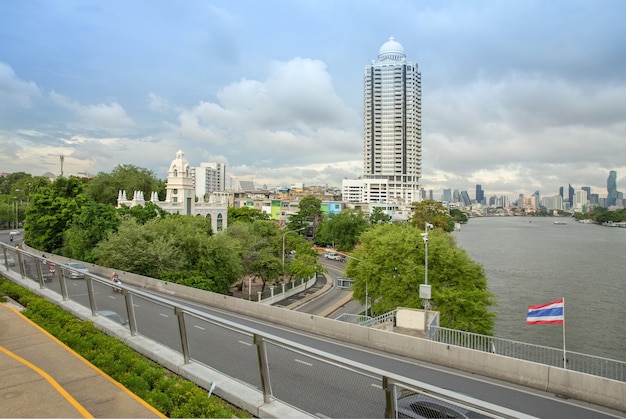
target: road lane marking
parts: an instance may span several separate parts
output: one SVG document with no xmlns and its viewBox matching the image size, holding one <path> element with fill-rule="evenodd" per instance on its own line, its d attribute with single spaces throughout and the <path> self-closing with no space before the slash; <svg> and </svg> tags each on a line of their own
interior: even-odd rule
<svg viewBox="0 0 626 419">
<path fill-rule="evenodd" d="M 238 343 L 248 346 L 253 346 L 253 344 L 251 343 L 239 340 L 238 339 Z"/>
<path fill-rule="evenodd" d="M 197 325 L 195 325 L 192 327 L 202 330 L 206 330 L 205 328 Z"/>
<path fill-rule="evenodd" d="M 159 313 L 159 315 L 164 317 L 169 318 L 169 315 L 168 315 L 164 313 Z"/>
<path fill-rule="evenodd" d="M 297 359 L 295 359 L 295 363 L 296 362 L 309 366 L 313 366 L 314 365 L 308 362 Z"/>
</svg>

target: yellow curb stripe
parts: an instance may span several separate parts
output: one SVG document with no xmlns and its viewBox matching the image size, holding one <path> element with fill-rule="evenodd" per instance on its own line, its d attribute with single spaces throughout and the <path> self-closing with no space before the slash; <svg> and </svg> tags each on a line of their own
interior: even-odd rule
<svg viewBox="0 0 626 419">
<path fill-rule="evenodd" d="M 51 376 L 41 369 L 28 361 L 22 358 L 16 354 L 1 346 L 0 347 L 0 351 L 19 362 L 35 371 L 40 375 L 54 387 L 71 405 L 75 407 L 78 412 L 83 415 L 84 418 L 93 418 L 93 416 L 60 385 Z"/>
<path fill-rule="evenodd" d="M 120 383 L 115 380 L 81 356 L 40 326 L 25 316 L 18 310 L 12 307 L 4 305 L 9 309 L 21 317 L 39 330 L 51 339 L 61 346 L 99 374 L 125 392 L 139 403 L 159 417 L 165 419 L 168 417 L 166 416 L 144 400 L 142 399 Z"/>
</svg>

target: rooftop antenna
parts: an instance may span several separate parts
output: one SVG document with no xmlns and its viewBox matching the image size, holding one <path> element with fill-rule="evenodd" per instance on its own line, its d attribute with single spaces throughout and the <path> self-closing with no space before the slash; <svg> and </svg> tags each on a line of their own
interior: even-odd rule
<svg viewBox="0 0 626 419">
<path fill-rule="evenodd" d="M 60 156 L 61 170 L 61 177 L 63 177 L 63 169 L 64 159 L 64 155 L 60 155 L 59 158 Z"/>
</svg>

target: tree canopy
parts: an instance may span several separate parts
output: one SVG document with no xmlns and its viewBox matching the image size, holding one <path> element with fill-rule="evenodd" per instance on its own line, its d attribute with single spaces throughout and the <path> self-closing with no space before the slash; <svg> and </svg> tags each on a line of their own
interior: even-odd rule
<svg viewBox="0 0 626 419">
<path fill-rule="evenodd" d="M 447 208 L 440 202 L 432 200 L 426 200 L 412 204 L 413 208 L 413 214 L 410 221 L 420 229 L 424 228 L 426 222 L 430 223 L 436 228 L 440 228 L 447 232 L 452 232 L 454 229 L 454 222 Z"/>
<path fill-rule="evenodd" d="M 422 308 L 422 301 L 419 297 L 419 285 L 425 283 L 425 250 L 420 230 L 409 224 L 386 224 L 373 227 L 361 236 L 361 244 L 353 253 L 348 261 L 346 275 L 354 280 L 353 297 L 364 304 L 367 290 L 375 312 L 381 314 L 401 307 Z M 487 280 L 482 266 L 472 261 L 463 249 L 457 247 L 453 236 L 439 229 L 429 231 L 428 271 L 428 281 L 432 288 L 431 308 L 441 313 L 441 326 L 483 334 L 491 334 L 496 316 L 488 310 L 494 303 L 493 295 L 487 290 Z"/>
<path fill-rule="evenodd" d="M 320 223 L 320 227 L 315 237 L 315 242 L 324 245 L 331 245 L 341 251 L 349 251 L 353 249 L 358 242 L 359 236 L 370 227 L 368 217 L 360 210 L 348 210 L 335 214 L 330 214 Z"/>
<path fill-rule="evenodd" d="M 117 205 L 117 200 L 120 189 L 121 190 L 131 194 L 135 191 L 143 191 L 145 197 L 149 197 L 151 192 L 156 191 L 163 200 L 165 193 L 165 182 L 156 178 L 155 174 L 150 170 L 128 164 L 123 165 L 119 165 L 109 173 L 104 172 L 100 172 L 89 181 L 85 191 L 86 196 L 98 202 L 113 205 Z"/>
</svg>

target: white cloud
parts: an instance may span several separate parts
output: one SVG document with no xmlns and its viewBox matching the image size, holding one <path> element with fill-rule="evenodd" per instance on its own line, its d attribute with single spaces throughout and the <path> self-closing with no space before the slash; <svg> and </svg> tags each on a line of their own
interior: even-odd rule
<svg viewBox="0 0 626 419">
<path fill-rule="evenodd" d="M 134 126 L 134 122 L 126 113 L 122 106 L 115 102 L 108 104 L 82 105 L 77 101 L 68 98 L 62 95 L 52 91 L 49 96 L 57 104 L 73 112 L 79 122 L 79 128 L 91 130 L 101 130 L 116 131 Z"/>
<path fill-rule="evenodd" d="M 11 66 L 0 61 L 0 108 L 9 108 L 15 106 L 26 109 L 33 107 L 33 98 L 41 97 L 41 93 L 36 83 L 23 81 L 18 78 Z"/>
</svg>

